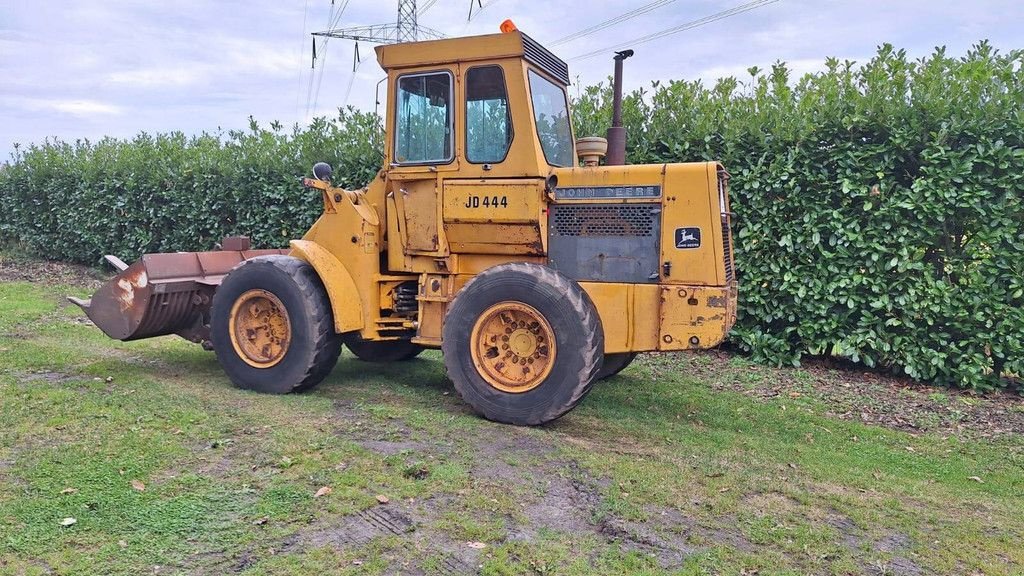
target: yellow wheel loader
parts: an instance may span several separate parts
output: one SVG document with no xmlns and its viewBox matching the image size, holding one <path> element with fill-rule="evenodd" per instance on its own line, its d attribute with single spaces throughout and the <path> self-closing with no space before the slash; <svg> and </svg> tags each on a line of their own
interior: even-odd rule
<svg viewBox="0 0 1024 576">
<path fill-rule="evenodd" d="M 426 348 L 441 349 L 447 371 L 461 397 L 486 419 L 532 426 L 556 419 L 580 403 L 595 381 L 623 370 L 639 352 L 705 349 L 720 344 L 735 321 L 737 290 L 732 260 L 727 172 L 716 162 L 624 166 L 624 133 L 619 126 L 623 53 L 616 54 L 615 120 L 607 138 L 573 139 L 569 109 L 567 64 L 529 37 L 508 25 L 502 34 L 377 46 L 377 59 L 387 74 L 386 144 L 382 169 L 363 190 L 346 190 L 331 185 L 331 168 L 322 162 L 302 184 L 324 204 L 321 218 L 286 250 L 252 250 L 246 237 L 227 237 L 217 251 L 146 255 L 132 265 L 107 257 L 121 272 L 88 301 L 74 300 L 107 335 L 124 341 L 175 333 L 213 350 L 229 378 L 239 388 L 284 394 L 315 386 L 333 369 L 343 345 L 364 362 L 393 362 L 411 359 Z"/>
</svg>

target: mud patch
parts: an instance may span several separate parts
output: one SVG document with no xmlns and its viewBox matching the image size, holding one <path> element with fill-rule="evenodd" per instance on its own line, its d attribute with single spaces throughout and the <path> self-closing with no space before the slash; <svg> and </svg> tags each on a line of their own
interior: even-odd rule
<svg viewBox="0 0 1024 576">
<path fill-rule="evenodd" d="M 794 400 L 803 397 L 813 398 L 826 404 L 825 415 L 910 432 L 932 431 L 965 439 L 985 438 L 1006 439 L 1024 434 L 1024 394 L 1005 389 L 984 394 L 924 384 L 906 378 L 873 371 L 862 366 L 831 359 L 807 358 L 801 368 L 779 369 L 732 361 L 737 356 L 721 351 L 705 351 L 699 353 L 680 355 L 651 353 L 639 356 L 635 364 L 646 368 L 655 379 L 682 370 L 698 381 L 708 382 L 714 390 L 731 390 L 753 398 Z"/>
<path fill-rule="evenodd" d="M 543 493 L 523 506 L 522 514 L 527 520 L 526 524 L 512 523 L 508 526 L 509 540 L 518 541 L 531 541 L 536 538 L 540 528 L 571 533 L 595 532 L 596 527 L 594 520 L 595 512 L 600 499 L 595 487 L 584 480 L 568 478 L 555 475 L 541 486 Z M 525 477 L 514 481 L 529 481 Z"/>
<path fill-rule="evenodd" d="M 887 535 L 875 543 L 874 547 L 877 551 L 887 553 L 897 553 L 907 548 L 911 545 L 911 540 L 906 534 L 895 532 Z"/>
<path fill-rule="evenodd" d="M 339 547 L 361 546 L 378 537 L 394 535 L 404 535 L 414 531 L 417 527 L 410 516 L 395 507 L 378 506 L 341 518 L 337 524 L 302 533 L 299 539 L 291 545 L 314 547 L 330 546 Z"/>
<path fill-rule="evenodd" d="M 871 564 L 866 567 L 866 573 L 875 576 L 920 576 L 926 574 L 921 567 L 912 561 L 904 557 L 895 557 L 886 561 L 879 561 Z"/>
<path fill-rule="evenodd" d="M 40 371 L 22 374 L 17 378 L 22 382 L 43 382 L 51 384 L 61 384 L 68 381 L 76 379 L 76 377 L 66 373 L 47 371 Z"/>
<path fill-rule="evenodd" d="M 900 532 L 891 532 L 875 542 L 873 548 L 877 552 L 890 557 L 886 559 L 875 560 L 866 566 L 866 573 L 879 576 L 919 576 L 926 573 L 917 563 L 907 557 L 906 553 L 912 544 L 910 537 Z"/>
<path fill-rule="evenodd" d="M 36 284 L 55 285 L 70 285 L 92 287 L 97 287 L 110 276 L 97 269 L 81 265 L 45 261 L 24 257 L 15 257 L 0 255 L 0 282 L 31 282 Z"/>
<path fill-rule="evenodd" d="M 839 533 L 840 540 L 844 547 L 853 553 L 859 552 L 863 539 L 862 531 L 848 517 L 837 514 L 831 514 L 826 517 L 825 522 Z"/>
<path fill-rule="evenodd" d="M 691 520 L 674 510 L 663 509 L 651 515 L 648 522 L 640 523 L 611 518 L 605 519 L 599 526 L 598 532 L 614 541 L 618 541 L 623 550 L 637 552 L 653 557 L 659 566 L 664 569 L 674 569 L 682 565 L 686 558 L 701 550 L 689 544 L 690 537 L 699 527 Z"/>
<path fill-rule="evenodd" d="M 386 573 L 467 575 L 477 573 L 481 552 L 453 539 L 447 534 L 431 526 L 441 515 L 452 507 L 454 500 L 448 495 L 416 501 L 399 501 L 366 509 L 333 521 L 320 520 L 277 546 L 279 553 L 294 553 L 305 549 L 326 547 L 349 551 L 358 549 L 379 538 L 401 537 L 403 545 L 391 557 L 392 565 Z"/>
<path fill-rule="evenodd" d="M 366 440 L 361 440 L 354 442 L 361 447 L 371 452 L 385 456 L 389 456 L 402 453 L 411 452 L 416 452 L 428 450 L 431 447 L 424 443 L 409 441 Z"/>
</svg>

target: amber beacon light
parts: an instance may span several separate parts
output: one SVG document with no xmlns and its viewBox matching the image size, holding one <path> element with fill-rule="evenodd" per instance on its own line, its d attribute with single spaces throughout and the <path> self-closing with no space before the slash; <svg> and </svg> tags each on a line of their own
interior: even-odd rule
<svg viewBox="0 0 1024 576">
<path fill-rule="evenodd" d="M 511 19 L 505 19 L 500 25 L 500 31 L 503 33 L 509 33 L 513 32 L 517 30 L 517 28 Z"/>
</svg>

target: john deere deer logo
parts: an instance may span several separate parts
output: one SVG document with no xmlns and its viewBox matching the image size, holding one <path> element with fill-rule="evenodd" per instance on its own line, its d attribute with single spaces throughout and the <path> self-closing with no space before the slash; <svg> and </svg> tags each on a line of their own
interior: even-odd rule
<svg viewBox="0 0 1024 576">
<path fill-rule="evenodd" d="M 684 227 L 675 229 L 675 247 L 678 249 L 690 249 L 699 248 L 701 244 L 701 229 L 698 227 Z"/>
</svg>

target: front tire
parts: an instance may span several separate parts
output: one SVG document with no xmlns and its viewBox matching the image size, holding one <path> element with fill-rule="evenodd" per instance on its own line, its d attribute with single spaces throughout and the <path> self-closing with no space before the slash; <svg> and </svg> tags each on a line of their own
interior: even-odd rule
<svg viewBox="0 0 1024 576">
<path fill-rule="evenodd" d="M 212 306 L 211 337 L 217 359 L 233 384 L 237 387 L 267 393 L 282 394 L 309 388 L 323 380 L 335 365 L 341 350 L 341 337 L 335 333 L 330 302 L 320 278 L 310 265 L 296 258 L 281 255 L 259 257 L 244 261 L 227 275 L 215 293 Z"/>
<path fill-rule="evenodd" d="M 476 411 L 491 420 L 518 425 L 538 425 L 555 420 L 575 407 L 589 392 L 603 361 L 603 330 L 594 305 L 579 284 L 546 266 L 526 263 L 512 263 L 493 267 L 475 276 L 457 295 L 446 314 L 442 337 L 442 349 L 448 374 L 462 398 Z"/>
</svg>

